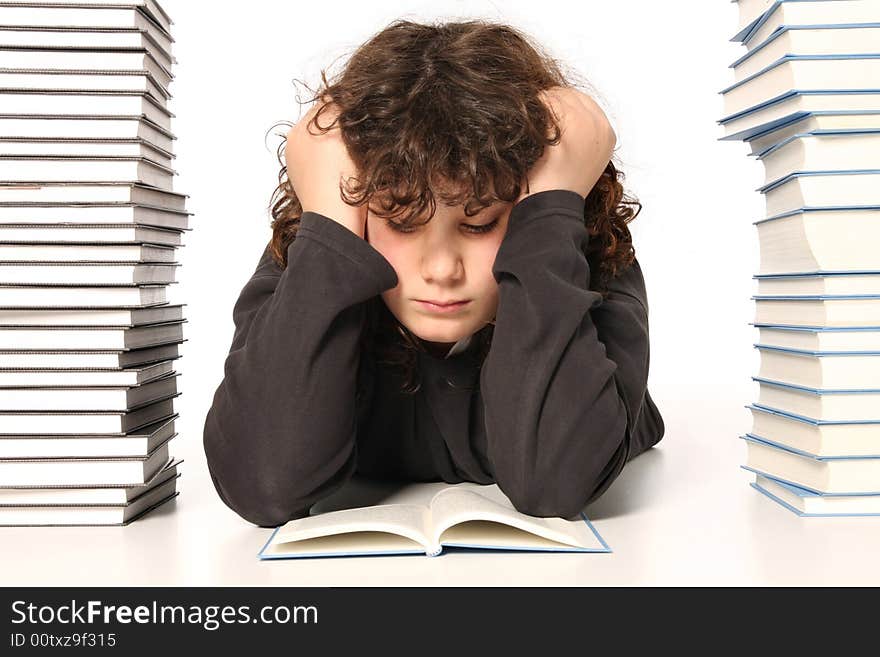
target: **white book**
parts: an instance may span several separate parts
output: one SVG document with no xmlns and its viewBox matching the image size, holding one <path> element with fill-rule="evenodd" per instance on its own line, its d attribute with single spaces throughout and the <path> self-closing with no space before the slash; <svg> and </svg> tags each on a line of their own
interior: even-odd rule
<svg viewBox="0 0 880 657">
<path fill-rule="evenodd" d="M 0 52 L 0 68 L 82 70 L 101 70 L 105 71 L 126 70 L 147 70 L 162 86 L 168 86 L 175 76 L 147 50 L 132 51 L 118 50 L 106 50 L 46 49 L 42 50 L 22 47 L 1 47 Z"/>
<path fill-rule="evenodd" d="M 144 12 L 137 10 L 137 0 L 115 2 L 113 7 L 91 6 L 100 4 L 89 0 L 73 3 L 68 0 L 60 0 L 52 5 L 71 4 L 81 5 L 76 7 L 46 6 L 35 2 L 0 5 L 0 25 L 13 26 L 79 27 L 90 28 L 121 28 L 134 27 L 140 29 L 152 29 L 166 34 L 169 41 L 173 41 L 168 34 L 168 29 Z M 33 7 L 39 7 L 39 11 L 35 11 Z"/>
<path fill-rule="evenodd" d="M 134 386 L 107 388 L 24 388 L 20 389 L 0 388 L 0 410 L 30 412 L 39 411 L 127 411 L 177 394 L 177 383 L 178 373 L 172 373 L 155 380 Z"/>
<path fill-rule="evenodd" d="M 719 123 L 724 129 L 722 140 L 749 140 L 757 135 L 789 123 L 812 113 L 823 112 L 862 114 L 880 111 L 880 90 L 842 91 L 827 92 L 821 91 L 803 91 L 797 90 L 786 94 L 782 97 L 767 100 L 747 110 L 721 119 Z"/>
<path fill-rule="evenodd" d="M 748 444 L 746 469 L 778 479 L 822 493 L 845 494 L 880 494 L 880 458 L 855 457 L 851 458 L 819 458 L 782 448 L 749 436 L 741 437 Z"/>
<path fill-rule="evenodd" d="M 144 157 L 170 168 L 176 156 L 172 153 L 158 148 L 141 139 L 97 139 L 91 140 L 75 139 L 51 140 L 44 138 L 14 138 L 0 137 L 0 152 L 6 155 L 49 156 Z"/>
<path fill-rule="evenodd" d="M 765 196 L 766 214 L 767 218 L 773 217 L 805 208 L 816 208 L 831 209 L 839 207 L 863 206 L 872 209 L 880 208 L 880 171 L 863 171 L 799 173 L 788 176 L 758 189 Z"/>
<path fill-rule="evenodd" d="M 62 411 L 48 412 L 0 412 L 0 435 L 49 434 L 67 434 L 71 435 L 94 434 L 126 434 L 174 414 L 173 397 L 126 412 L 66 412 Z"/>
<path fill-rule="evenodd" d="M 738 15 L 737 34 L 730 40 L 735 41 L 741 41 L 767 10 L 774 4 L 775 0 L 732 0 L 737 3 Z"/>
<path fill-rule="evenodd" d="M 880 271 L 869 272 L 808 273 L 785 275 L 759 275 L 753 276 L 758 282 L 758 295 L 802 296 L 830 295 L 875 295 L 880 297 Z"/>
<path fill-rule="evenodd" d="M 743 40 L 743 44 L 750 50 L 758 47 L 772 34 L 786 25 L 829 25 L 870 23 L 877 22 L 880 15 L 880 0 L 827 0 L 825 1 L 807 1 L 781 2 L 770 8 Z"/>
<path fill-rule="evenodd" d="M 0 486 L 75 486 L 84 485 L 99 486 L 106 485 L 119 486 L 144 484 L 166 465 L 169 459 L 168 450 L 168 440 L 146 457 L 89 459 L 60 459 L 0 460 Z"/>
<path fill-rule="evenodd" d="M 760 274 L 791 274 L 815 271 L 830 272 L 850 270 L 871 271 L 880 271 L 880 249 L 875 248 L 880 242 L 880 209 L 840 209 L 824 210 L 799 210 L 783 216 L 756 221 L 760 248 Z M 852 240 L 851 235 L 858 235 L 860 239 Z"/>
<path fill-rule="evenodd" d="M 880 495 L 824 495 L 761 475 L 755 474 L 756 481 L 750 484 L 755 489 L 771 499 L 797 514 L 804 517 L 871 516 L 880 514 Z"/>
<path fill-rule="evenodd" d="M 30 487 L 0 488 L 0 506 L 47 505 L 109 505 L 124 504 L 131 501 L 155 487 L 179 476 L 178 467 L 185 460 L 175 459 L 170 461 L 147 482 L 141 485 L 127 486 L 75 487 Z"/>
<path fill-rule="evenodd" d="M 880 169 L 880 131 L 871 133 L 866 131 L 858 134 L 833 134 L 793 136 L 774 146 L 758 157 L 765 170 L 765 185 L 797 172 L 863 169 Z"/>
<path fill-rule="evenodd" d="M 12 92 L 32 93 L 59 92 L 63 91 L 95 94 L 100 92 L 109 93 L 145 94 L 162 107 L 173 96 L 168 89 L 160 83 L 147 71 L 79 71 L 64 69 L 38 70 L 28 69 L 0 69 L 0 88 Z M 138 114 L 129 118 L 139 118 Z"/>
<path fill-rule="evenodd" d="M 876 86 L 869 86 L 867 81 L 880 80 L 880 57 L 876 56 L 850 56 L 845 59 L 804 56 L 792 56 L 781 59 L 758 72 L 722 90 L 724 114 L 730 116 L 752 109 L 771 99 L 779 98 L 793 91 L 817 90 L 828 91 L 876 89 Z"/>
<path fill-rule="evenodd" d="M 766 346 L 820 352 L 880 352 L 880 325 L 863 328 L 831 328 L 759 325 L 755 323 L 759 330 L 759 345 Z"/>
<path fill-rule="evenodd" d="M 878 440 L 878 425 L 870 423 L 848 423 L 821 421 L 791 414 L 753 404 L 748 407 L 751 412 L 753 421 L 751 435 L 769 441 L 796 451 L 813 454 L 820 457 L 835 456 L 880 456 L 880 440 Z"/>
<path fill-rule="evenodd" d="M 75 369 L 116 370 L 167 360 L 179 358 L 178 343 L 139 349 L 108 351 L 103 352 L 95 351 L 0 351 L 0 369 L 41 369 L 53 371 L 59 371 Z"/>
<path fill-rule="evenodd" d="M 62 27 L 48 27 L 0 26 L 0 47 L 25 46 L 29 47 L 73 49 L 82 48 L 103 50 L 108 49 L 140 49 L 149 51 L 166 69 L 171 70 L 176 61 L 172 52 L 172 42 L 156 30 L 131 28 L 107 29 L 97 29 Z"/>
<path fill-rule="evenodd" d="M 38 308 L 113 307 L 142 307 L 162 304 L 166 303 L 166 286 L 161 285 L 113 287 L 66 287 L 0 286 L 0 308 Z"/>
<path fill-rule="evenodd" d="M 814 388 L 843 388 L 847 387 L 880 389 L 880 353 L 869 355 L 833 354 L 819 355 L 806 351 L 799 351 L 766 347 L 756 347 L 760 354 L 760 364 L 759 375 L 764 378 Z"/>
<path fill-rule="evenodd" d="M 46 204 L 92 204 L 115 203 L 153 206 L 170 210 L 185 211 L 187 195 L 142 184 L 126 182 L 90 182 L 42 181 L 25 185 L 5 183 L 0 185 L 0 204 L 23 204 L 27 203 Z"/>
<path fill-rule="evenodd" d="M 140 183 L 171 189 L 175 171 L 145 158 L 62 158 L 11 156 L 13 157 L 0 156 L 0 177 L 9 181 L 23 182 L 64 181 L 93 182 L 106 181 Z"/>
<path fill-rule="evenodd" d="M 841 390 L 823 390 L 752 377 L 759 385 L 759 393 L 758 404 L 779 411 L 815 420 L 846 422 L 862 422 L 875 421 L 880 425 L 880 389 L 870 390 L 849 389 Z M 875 446 L 880 457 L 880 438 Z"/>
<path fill-rule="evenodd" d="M 733 70 L 735 81 L 740 81 L 766 68 L 775 62 L 787 56 L 854 55 L 876 53 L 880 50 L 880 23 L 873 22 L 859 25 L 815 26 L 808 25 L 784 26 L 730 65 Z M 880 13 L 874 19 L 880 18 Z"/>
<path fill-rule="evenodd" d="M 748 144 L 751 149 L 749 155 L 756 156 L 760 155 L 770 148 L 783 141 L 796 135 L 842 134 L 880 131 L 880 111 L 858 113 L 836 112 L 815 112 L 798 118 L 779 126 L 775 126 L 769 130 L 760 132 L 749 139 Z"/>
<path fill-rule="evenodd" d="M 50 11 L 60 11 L 59 16 L 74 15 L 78 12 L 84 12 L 99 19 L 103 16 L 102 11 L 117 11 L 122 7 L 127 11 L 142 14 L 163 31 L 170 32 L 173 21 L 157 0 L 29 0 L 20 2 L 16 2 L 12 4 L 39 8 L 39 13 Z M 64 4 L 75 8 L 72 15 L 70 9 L 63 8 Z"/>
<path fill-rule="evenodd" d="M 108 116 L 104 117 L 71 115 L 62 117 L 43 117 L 35 118 L 31 115 L 5 115 L 0 115 L 0 135 L 9 140 L 17 138 L 40 138 L 44 140 L 138 140 L 151 145 L 166 153 L 173 153 L 175 136 L 170 132 L 145 117 Z"/>
<path fill-rule="evenodd" d="M 0 506 L 0 526 L 124 526 L 142 518 L 154 510 L 175 499 L 179 494 L 176 490 L 176 477 L 145 493 L 139 498 L 124 505 L 106 506 L 28 506 L 8 507 Z"/>
<path fill-rule="evenodd" d="M 175 282 L 178 263 L 160 264 L 128 264 L 124 263 L 102 264 L 70 262 L 58 263 L 0 263 L 0 285 L 57 285 L 81 287 L 86 286 L 124 286 L 146 284 L 169 284 Z"/>
<path fill-rule="evenodd" d="M 189 230 L 189 213 L 180 211 L 145 205 L 84 203 L 75 205 L 54 203 L 28 204 L 14 204 L 8 203 L 0 205 L 0 224 L 47 224 L 56 223 L 79 224 L 124 224 L 128 223 L 179 230 Z"/>
<path fill-rule="evenodd" d="M 33 387 L 115 387 L 137 385 L 153 380 L 172 372 L 173 361 L 165 361 L 148 365 L 120 370 L 35 370 L 0 370 L 0 387 L 20 388 Z"/>
<path fill-rule="evenodd" d="M 0 101 L 5 115 L 18 115 L 45 116 L 51 115 L 64 116 L 90 115 L 95 116 L 143 116 L 169 132 L 174 115 L 148 94 L 116 92 L 108 93 L 95 93 L 79 91 L 49 91 L 37 92 L 1 91 Z"/>
<path fill-rule="evenodd" d="M 149 244 L 13 244 L 0 242 L 0 263 L 19 262 L 36 262 L 111 263 L 173 263 L 177 253 L 172 247 Z M 0 229 L 0 239 L 4 235 Z"/>
<path fill-rule="evenodd" d="M 67 458 L 118 458 L 145 457 L 159 446 L 177 435 L 175 431 L 176 414 L 170 418 L 164 419 L 123 436 L 108 436 L 83 434 L 75 436 L 53 435 L 40 435 L 6 436 L 0 437 L 0 459 Z M 0 494 L 0 505 L 10 503 Z"/>
<path fill-rule="evenodd" d="M 855 328 L 867 325 L 880 326 L 880 299 L 872 298 L 822 298 L 818 297 L 808 298 L 763 298 L 753 297 L 756 302 L 755 323 L 760 324 L 768 324 L 838 328 L 851 327 Z"/>
<path fill-rule="evenodd" d="M 0 332 L 0 350 L 35 350 L 42 351 L 65 350 L 84 351 L 88 350 L 105 351 L 128 349 L 137 349 L 175 342 L 180 342 L 183 338 L 183 326 L 185 320 L 180 321 L 133 327 L 4 327 Z"/>
<path fill-rule="evenodd" d="M 177 246 L 181 245 L 181 231 L 147 226 L 111 224 L 84 224 L 80 225 L 62 224 L 0 224 L 0 242 L 8 244 L 54 244 L 67 246 L 97 244 L 148 243 L 155 245 Z"/>
<path fill-rule="evenodd" d="M 183 304 L 165 305 L 134 309 L 0 309 L 0 327 L 33 327 L 37 326 L 58 327 L 66 326 L 117 327 L 130 327 L 179 321 L 183 320 Z"/>
<path fill-rule="evenodd" d="M 436 557 L 444 550 L 452 547 L 560 552 L 610 552 L 609 548 L 583 513 L 574 519 L 529 516 L 518 511 L 496 484 L 481 486 L 468 481 L 455 485 L 427 483 L 406 484 L 377 504 L 326 511 L 297 519 L 275 529 L 258 555 L 262 560 L 307 557 L 404 554 L 422 554 Z"/>
</svg>

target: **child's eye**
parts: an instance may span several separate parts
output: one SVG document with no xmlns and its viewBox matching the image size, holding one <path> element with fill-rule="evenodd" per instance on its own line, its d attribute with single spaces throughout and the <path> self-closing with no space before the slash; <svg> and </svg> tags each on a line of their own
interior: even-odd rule
<svg viewBox="0 0 880 657">
<path fill-rule="evenodd" d="M 480 225 L 464 225 L 470 232 L 477 233 L 486 233 L 492 231 L 498 224 L 500 220 L 496 219 L 488 224 Z"/>
<path fill-rule="evenodd" d="M 491 232 L 499 223 L 499 219 L 496 219 L 488 224 L 480 225 L 475 225 L 463 224 L 465 229 L 473 234 L 481 234 Z M 388 227 L 397 232 L 404 233 L 410 233 L 415 232 L 416 227 L 412 226 L 408 227 L 403 226 L 397 222 L 386 218 L 385 222 Z"/>
</svg>

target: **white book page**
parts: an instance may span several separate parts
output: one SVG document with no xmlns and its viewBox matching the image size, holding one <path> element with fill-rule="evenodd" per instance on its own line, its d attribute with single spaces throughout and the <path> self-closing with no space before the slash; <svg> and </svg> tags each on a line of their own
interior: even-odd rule
<svg viewBox="0 0 880 657">
<path fill-rule="evenodd" d="M 281 527 L 274 535 L 268 553 L 292 553 L 374 551 L 413 548 L 418 545 L 428 551 L 430 547 L 428 536 L 428 509 L 424 506 L 401 504 L 385 504 L 381 505 L 338 510 L 293 520 Z"/>
<path fill-rule="evenodd" d="M 584 520 L 567 520 L 560 518 L 544 518 L 529 516 L 518 511 L 495 483 L 486 486 L 465 482 L 437 493 L 431 503 L 433 530 L 433 539 L 438 545 L 444 543 L 467 543 L 491 546 L 561 547 L 602 548 L 601 544 Z"/>
</svg>

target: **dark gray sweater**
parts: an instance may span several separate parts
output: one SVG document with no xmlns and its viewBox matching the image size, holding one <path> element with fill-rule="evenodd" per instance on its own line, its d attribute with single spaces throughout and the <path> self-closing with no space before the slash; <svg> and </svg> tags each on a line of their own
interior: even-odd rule
<svg viewBox="0 0 880 657">
<path fill-rule="evenodd" d="M 492 270 L 499 286 L 499 303 L 490 351 L 481 364 L 473 347 L 445 358 L 419 352 L 420 390 L 413 396 L 401 392 L 399 373 L 378 365 L 362 353 L 359 342 L 364 323 L 365 303 L 398 284 L 396 271 L 374 247 L 342 225 L 318 213 L 304 212 L 284 270 L 272 260 L 268 247 L 232 310 L 236 332 L 204 428 L 204 445 L 211 477 L 222 501 L 248 521 L 269 528 L 306 515 L 315 502 L 339 489 L 355 471 L 368 476 L 403 480 L 496 483 L 519 511 L 536 516 L 573 517 L 605 491 L 630 459 L 659 442 L 665 424 L 646 389 L 649 367 L 648 305 L 642 271 L 637 262 L 609 283 L 610 295 L 605 299 L 590 287 L 590 269 L 582 250 L 589 238 L 584 222 L 584 197 L 567 190 L 550 190 L 531 195 L 514 207 Z"/>
</svg>

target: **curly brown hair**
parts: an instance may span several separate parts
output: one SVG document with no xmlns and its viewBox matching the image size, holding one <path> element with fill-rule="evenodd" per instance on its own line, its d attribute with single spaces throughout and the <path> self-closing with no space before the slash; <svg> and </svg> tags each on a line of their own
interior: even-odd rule
<svg viewBox="0 0 880 657">
<path fill-rule="evenodd" d="M 546 54 L 524 34 L 511 26 L 480 20 L 424 24 L 397 19 L 356 49 L 332 83 L 321 70 L 322 85 L 307 102 L 323 101 L 310 123 L 322 133 L 337 125 L 359 177 L 339 182 L 342 198 L 351 205 L 380 203 L 374 214 L 406 222 L 426 212 L 432 217 L 439 197 L 444 203 L 464 205 L 468 217 L 496 201 L 515 202 L 521 194 L 521 183 L 548 146 L 558 143 L 561 131 L 553 115 L 540 98 L 540 92 L 553 87 L 576 87 L 557 61 Z M 585 252 L 592 274 L 591 287 L 607 297 L 607 282 L 632 264 L 635 253 L 627 224 L 638 215 L 642 204 L 624 194 L 621 173 L 611 161 L 585 200 L 585 222 L 590 238 Z M 417 352 L 426 348 L 406 327 L 399 323 L 378 296 L 367 303 L 366 325 L 362 335 L 362 348 L 370 350 L 375 361 L 402 368 L 405 380 L 402 391 L 417 392 Z M 279 267 L 287 267 L 287 247 L 295 239 L 303 209 L 287 176 L 284 139 L 276 149 L 281 168 L 270 206 L 273 234 L 270 249 Z M 481 364 L 491 345 L 492 323 L 477 332 L 477 362 Z M 318 120 L 331 101 L 339 111 L 334 122 L 323 127 Z"/>
</svg>

